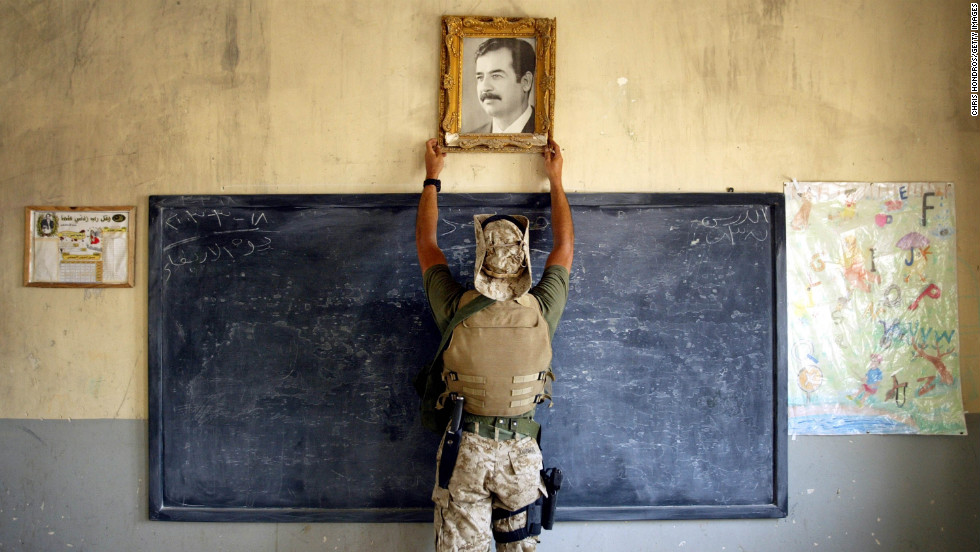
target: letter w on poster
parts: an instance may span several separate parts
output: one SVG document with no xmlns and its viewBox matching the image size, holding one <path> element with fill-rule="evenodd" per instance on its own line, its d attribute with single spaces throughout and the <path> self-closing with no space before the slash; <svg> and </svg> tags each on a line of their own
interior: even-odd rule
<svg viewBox="0 0 980 552">
<path fill-rule="evenodd" d="M 965 434 L 959 360 L 954 193 L 952 183 L 838 183 L 786 182 L 789 361 L 789 431 L 793 434 Z"/>
</svg>

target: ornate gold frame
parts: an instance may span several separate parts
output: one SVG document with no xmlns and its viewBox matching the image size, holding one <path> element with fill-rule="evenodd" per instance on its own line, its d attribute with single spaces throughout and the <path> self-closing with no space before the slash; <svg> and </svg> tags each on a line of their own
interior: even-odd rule
<svg viewBox="0 0 980 552">
<path fill-rule="evenodd" d="M 553 134 L 555 79 L 555 54 L 556 20 L 540 18 L 514 18 L 471 16 L 443 16 L 442 21 L 443 42 L 444 46 L 441 52 L 441 70 L 442 80 L 439 98 L 439 138 L 441 146 L 447 151 L 505 152 L 541 152 Z M 463 80 L 463 38 L 476 38 L 503 37 L 534 38 L 536 46 L 536 69 L 534 82 L 535 112 L 535 134 L 461 134 L 461 115 Z"/>
</svg>

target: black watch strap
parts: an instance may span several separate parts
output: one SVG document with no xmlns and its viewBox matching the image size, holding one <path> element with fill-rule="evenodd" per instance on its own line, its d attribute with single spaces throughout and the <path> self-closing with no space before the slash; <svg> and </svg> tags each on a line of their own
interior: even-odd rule
<svg viewBox="0 0 980 552">
<path fill-rule="evenodd" d="M 423 187 L 433 185 L 431 186 L 435 186 L 437 193 L 441 192 L 441 180 L 429 178 L 424 180 Z"/>
</svg>

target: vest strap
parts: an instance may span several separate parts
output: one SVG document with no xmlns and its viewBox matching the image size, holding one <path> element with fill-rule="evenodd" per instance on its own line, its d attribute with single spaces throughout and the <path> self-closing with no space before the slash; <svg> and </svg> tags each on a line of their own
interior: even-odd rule
<svg viewBox="0 0 980 552">
<path fill-rule="evenodd" d="M 513 401 L 510 402 L 510 407 L 513 408 L 528 406 L 534 404 L 535 404 L 535 397 L 531 397 L 526 399 Z"/>
<path fill-rule="evenodd" d="M 547 372 L 539 372 L 534 374 L 519 376 L 514 376 L 512 381 L 515 383 L 526 383 L 541 380 L 545 378 Z"/>
</svg>

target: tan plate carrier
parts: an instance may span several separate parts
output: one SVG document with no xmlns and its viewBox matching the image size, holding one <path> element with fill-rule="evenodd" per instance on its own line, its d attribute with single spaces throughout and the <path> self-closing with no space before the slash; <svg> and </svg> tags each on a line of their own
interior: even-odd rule
<svg viewBox="0 0 980 552">
<path fill-rule="evenodd" d="M 453 392 L 466 398 L 466 411 L 473 414 L 489 416 L 517 416 L 532 410 L 536 404 L 550 398 L 550 383 L 554 378 L 551 370 L 552 350 L 549 328 L 536 298 L 528 293 L 515 300 L 498 301 L 467 318 L 455 328 L 450 343 L 443 354 L 444 369 L 442 375 L 447 388 L 442 400 Z M 460 300 L 459 309 L 479 294 L 469 290 Z"/>
</svg>

